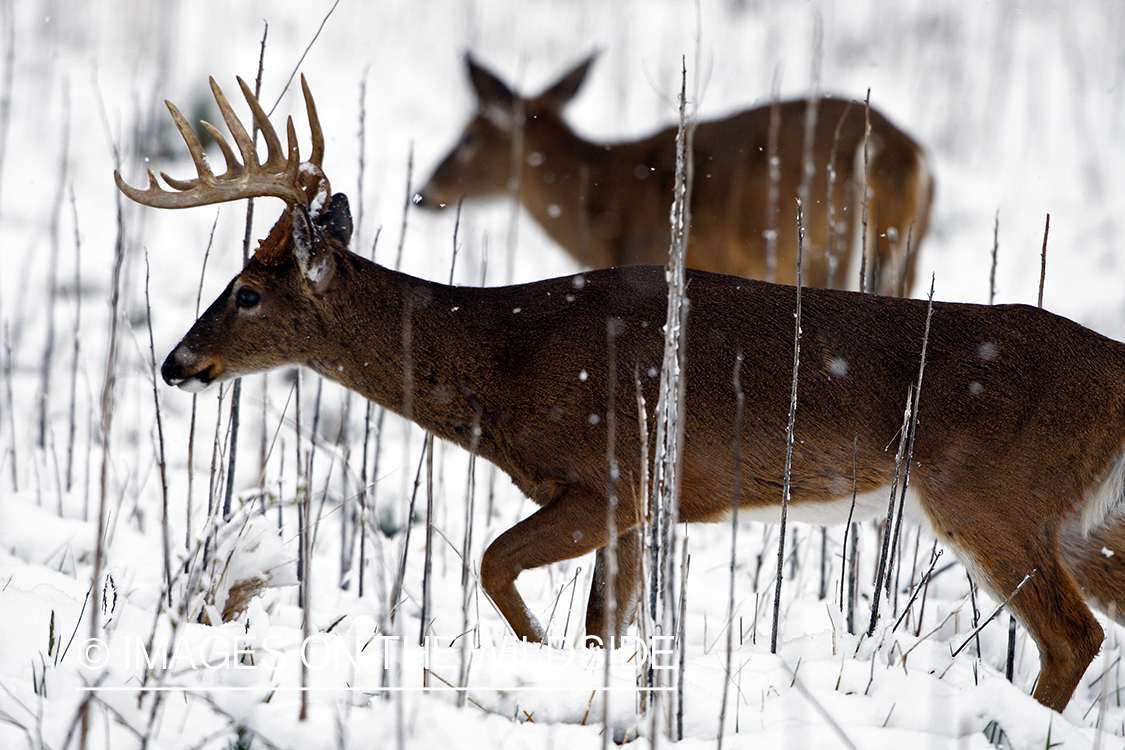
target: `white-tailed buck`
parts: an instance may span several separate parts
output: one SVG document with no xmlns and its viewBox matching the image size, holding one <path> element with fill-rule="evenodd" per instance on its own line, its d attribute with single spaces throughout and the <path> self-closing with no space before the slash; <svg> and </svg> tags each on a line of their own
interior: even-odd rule
<svg viewBox="0 0 1125 750">
<path fill-rule="evenodd" d="M 347 198 L 331 192 L 321 168 L 323 142 L 311 96 L 304 90 L 315 141 L 311 160 L 301 164 L 291 119 L 287 151 L 244 83 L 243 91 L 269 148 L 264 164 L 218 88 L 212 86 L 242 159 L 219 137 L 228 167 L 219 177 L 210 171 L 198 141 L 178 111 L 169 104 L 200 175 L 162 190 L 152 175 L 145 191 L 117 183 L 131 199 L 155 207 L 197 206 L 255 196 L 279 196 L 289 205 L 249 262 L 169 355 L 161 370 L 167 383 L 188 389 L 285 365 L 304 365 L 498 465 L 540 508 L 492 542 L 481 561 L 481 583 L 519 638 L 542 640 L 545 632 L 514 586 L 519 572 L 600 550 L 607 544 L 607 384 L 614 382 L 620 572 L 616 587 L 617 618 L 607 623 L 603 565 L 598 565 L 586 620 L 587 634 L 623 634 L 638 598 L 639 528 L 646 514 L 646 498 L 639 496 L 641 433 L 636 403 L 634 372 L 648 404 L 656 404 L 668 292 L 662 267 L 622 267 L 509 287 L 485 288 L 446 286 L 383 268 L 347 250 L 352 226 Z M 1103 633 L 1083 598 L 1125 612 L 1125 523 L 1121 499 L 1125 475 L 1125 346 L 1048 312 L 1029 307 L 933 303 L 911 470 L 910 504 L 1000 600 L 1031 576 L 1009 604 L 1039 644 L 1041 672 L 1034 696 L 1061 710 L 1098 649 Z M 925 301 L 808 288 L 803 294 L 802 343 L 792 461 L 792 518 L 811 521 L 843 521 L 857 487 L 857 517 L 885 507 L 907 393 L 918 377 L 927 313 Z M 739 507 L 763 520 L 779 518 L 790 394 L 796 288 L 689 270 L 690 318 L 686 343 L 686 400 L 680 517 L 688 523 L 723 519 L 732 507 L 736 397 L 731 381 L 738 355 L 748 412 L 741 422 Z"/>
<path fill-rule="evenodd" d="M 861 259 L 865 257 L 865 290 L 900 296 L 911 287 L 916 251 L 927 230 L 934 185 L 923 152 L 915 142 L 874 109 L 870 110 L 870 135 L 865 139 L 866 105 L 833 98 L 779 102 L 697 125 L 694 132 L 690 243 L 685 264 L 691 268 L 791 284 L 796 282 L 797 237 L 796 208 L 805 170 L 807 118 L 813 118 L 808 163 L 813 172 L 804 205 L 804 283 L 818 287 L 859 288 Z M 667 262 L 669 221 L 675 176 L 676 126 L 638 141 L 603 144 L 582 139 L 564 120 L 562 110 L 582 85 L 593 59 L 588 59 L 536 97 L 525 99 L 470 57 L 465 61 L 479 103 L 457 144 L 413 199 L 422 207 L 443 208 L 466 198 L 513 195 L 546 232 L 579 262 L 593 268 Z M 776 153 L 777 175 L 771 178 L 770 153 Z M 773 260 L 769 249 L 769 235 L 777 237 Z M 866 217 L 866 245 L 860 245 Z"/>
</svg>

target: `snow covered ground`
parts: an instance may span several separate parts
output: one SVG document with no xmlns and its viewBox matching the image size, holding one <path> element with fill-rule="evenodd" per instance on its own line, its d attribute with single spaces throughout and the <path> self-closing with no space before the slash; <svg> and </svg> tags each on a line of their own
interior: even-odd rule
<svg viewBox="0 0 1125 750">
<path fill-rule="evenodd" d="M 248 379 L 243 389 L 234 519 L 216 529 L 207 525 L 211 479 L 226 469 L 230 390 L 192 396 L 158 385 L 168 488 L 168 551 L 175 570 L 207 551 L 219 563 L 196 577 L 177 575 L 166 608 L 162 487 L 145 290 L 148 284 L 157 364 L 168 351 L 241 265 L 242 205 L 170 213 L 118 202 L 113 168 L 138 185 L 147 159 L 177 177 L 193 173 L 161 100 L 215 122 L 206 76 L 233 92 L 235 74 L 252 79 L 268 23 L 262 101 L 306 128 L 296 90 L 281 92 L 298 66 L 313 86 L 327 138 L 326 167 L 336 189 L 348 192 L 359 225 L 353 249 L 393 265 L 401 240 L 403 270 L 428 278 L 448 279 L 455 217 L 409 212 L 401 239 L 410 159 L 415 188 L 458 135 L 472 103 L 460 58 L 467 49 L 528 92 L 596 49 L 601 55 L 569 115 L 580 132 L 606 141 L 643 134 L 673 121 L 681 60 L 686 55 L 700 116 L 714 116 L 767 100 L 776 77 L 784 96 L 805 94 L 818 67 L 821 90 L 871 100 L 927 148 L 937 176 L 937 203 L 918 278 L 935 279 L 936 299 L 987 302 L 994 223 L 998 215 L 997 302 L 1035 302 L 1045 215 L 1051 216 L 1044 306 L 1115 338 L 1125 338 L 1125 45 L 1125 6 L 1115 0 L 1035 0 L 770 3 L 758 0 L 695 3 L 649 0 L 362 2 L 307 2 L 173 3 L 0 0 L 0 469 L 0 748 L 78 747 L 80 704 L 92 695 L 85 743 L 90 748 L 593 747 L 602 742 L 601 666 L 584 650 L 474 649 L 465 702 L 452 692 L 416 688 L 459 682 L 463 621 L 461 578 L 468 458 L 450 445 L 435 448 L 432 648 L 417 648 L 422 599 L 425 488 L 412 519 L 407 511 L 422 444 L 419 433 L 391 416 L 384 421 L 361 597 L 353 520 L 363 463 L 364 403 L 301 374 L 301 436 L 295 433 L 292 372 Z M 736 596 L 739 632 L 723 736 L 727 747 L 983 748 L 991 724 L 1016 748 L 1124 746 L 1120 629 L 1114 628 L 1062 717 L 1028 697 L 1039 667 L 1035 647 L 1019 631 L 1013 685 L 1005 681 L 1006 613 L 955 658 L 973 620 L 964 571 L 954 565 L 931 582 L 924 606 L 895 631 L 886 616 L 872 639 L 848 635 L 838 608 L 842 528 L 827 532 L 828 597 L 820 600 L 821 531 L 798 527 L 785 585 L 779 654 L 768 651 L 776 529 L 747 522 L 741 527 Z M 683 747 L 715 746 L 725 670 L 729 527 L 690 527 Z M 524 216 L 511 234 L 511 205 L 465 206 L 456 282 L 497 284 L 559 275 L 577 268 Z M 307 455 L 316 434 L 312 488 L 317 519 L 307 720 L 300 721 L 301 614 L 296 592 L 297 454 Z M 522 575 L 520 589 L 558 637 L 573 642 L 593 561 L 585 559 Z M 477 466 L 472 567 L 487 543 L 531 509 L 503 476 Z M 632 666 L 614 667 L 609 725 L 640 747 L 667 742 L 636 709 Z M 271 583 L 235 623 L 211 626 L 239 573 L 266 571 Z M 467 620 L 485 642 L 503 639 L 504 622 L 474 586 Z M 107 388 L 115 249 L 123 241 L 113 388 Z M 403 594 L 393 631 L 382 630 L 409 525 Z M 905 573 L 925 571 L 932 541 L 909 533 Z M 861 588 L 869 597 L 876 538 L 867 528 L 860 539 Z M 98 509 L 107 512 L 104 575 L 93 583 Z M 259 200 L 253 236 L 265 235 L 277 206 Z M 92 634 L 92 585 L 107 599 Z M 813 41 L 818 23 L 824 38 L 819 67 Z"/>
</svg>

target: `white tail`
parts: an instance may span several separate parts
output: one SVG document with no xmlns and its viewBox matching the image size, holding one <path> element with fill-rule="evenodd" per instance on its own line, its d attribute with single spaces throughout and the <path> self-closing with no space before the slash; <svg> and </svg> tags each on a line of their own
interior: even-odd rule
<svg viewBox="0 0 1125 750">
<path fill-rule="evenodd" d="M 867 113 L 864 103 L 823 98 L 780 102 L 696 125 L 694 137 L 694 182 L 688 267 L 785 283 L 796 283 L 797 234 L 796 207 L 804 175 L 806 116 L 815 117 L 810 156 L 814 171 L 805 205 L 805 284 L 859 288 L 860 256 L 866 256 L 865 290 L 898 296 L 911 287 L 916 251 L 927 231 L 934 184 L 922 149 L 876 110 L 870 109 L 870 135 L 865 138 Z M 478 98 L 478 109 L 459 141 L 414 198 L 420 207 L 443 208 L 465 198 L 512 194 L 556 242 L 580 262 L 591 267 L 667 262 L 675 165 L 675 127 L 638 141 L 609 144 L 592 143 L 578 136 L 563 119 L 562 110 L 580 89 L 592 62 L 590 58 L 534 98 L 521 98 L 496 76 L 467 57 L 469 76 Z M 771 128 L 775 131 L 778 176 L 774 186 L 770 170 Z M 769 258 L 769 233 L 776 233 L 776 258 Z M 866 242 L 861 242 L 865 214 L 867 223 Z"/>
<path fill-rule="evenodd" d="M 520 572 L 598 550 L 599 562 L 587 611 L 587 634 L 621 634 L 630 622 L 639 591 L 639 528 L 648 510 L 639 492 L 641 433 L 638 416 L 620 408 L 615 431 L 620 565 L 615 622 L 606 621 L 602 548 L 607 544 L 607 411 L 610 368 L 607 329 L 613 331 L 616 373 L 637 373 L 647 403 L 654 404 L 662 359 L 667 288 L 662 267 L 621 267 L 506 288 L 450 287 L 388 270 L 347 251 L 352 224 L 346 196 L 303 193 L 284 213 L 262 248 L 171 352 L 161 371 L 167 383 L 194 390 L 218 380 L 300 363 L 495 463 L 540 508 L 491 543 L 481 561 L 481 584 L 519 637 L 541 640 L 545 633 L 514 586 Z M 1061 710 L 1099 647 L 1103 632 L 1082 597 L 1125 612 L 1125 456 L 1125 346 L 1048 312 L 1029 307 L 933 303 L 911 468 L 911 495 L 937 536 L 958 552 L 980 582 L 1003 600 L 1030 576 L 1009 604 L 1040 646 L 1041 672 L 1035 697 Z M 803 293 L 803 341 L 793 446 L 791 514 L 799 520 L 842 520 L 855 486 L 861 497 L 884 498 L 893 475 L 903 404 L 918 375 L 927 318 L 926 302 L 810 288 Z M 763 518 L 778 518 L 785 456 L 796 289 L 696 270 L 687 272 L 691 314 L 686 345 L 686 401 L 680 515 L 685 522 L 715 521 L 728 513 L 733 499 L 735 397 L 730 378 L 739 355 L 747 409 L 740 434 L 740 507 Z M 633 377 L 617 377 L 613 404 L 636 404 Z"/>
</svg>

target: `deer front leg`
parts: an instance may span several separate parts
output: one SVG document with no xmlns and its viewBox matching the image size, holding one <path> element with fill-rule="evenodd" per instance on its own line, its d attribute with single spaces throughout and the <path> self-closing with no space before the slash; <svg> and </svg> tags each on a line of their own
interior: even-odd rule
<svg viewBox="0 0 1125 750">
<path fill-rule="evenodd" d="M 641 552 L 643 548 L 642 530 L 638 527 L 623 534 L 617 539 L 617 575 L 614 586 L 616 607 L 615 621 L 611 629 L 606 612 L 607 603 L 608 547 L 598 549 L 586 616 L 586 626 L 587 646 L 608 644 L 610 636 L 622 637 L 634 618 L 641 591 Z"/>
<path fill-rule="evenodd" d="M 557 497 L 498 537 L 485 551 L 481 564 L 481 585 L 519 638 L 535 642 L 545 642 L 545 632 L 516 589 L 515 580 L 522 571 L 577 557 L 605 546 L 608 541 L 604 495 L 569 486 L 563 488 Z M 618 524 L 625 524 L 626 513 L 619 509 Z"/>
</svg>

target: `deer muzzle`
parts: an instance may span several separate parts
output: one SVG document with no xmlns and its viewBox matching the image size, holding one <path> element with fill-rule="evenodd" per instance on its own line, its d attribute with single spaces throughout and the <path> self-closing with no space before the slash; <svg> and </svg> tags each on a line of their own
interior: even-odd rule
<svg viewBox="0 0 1125 750">
<path fill-rule="evenodd" d="M 191 392 L 200 392 L 217 380 L 221 380 L 225 369 L 222 361 L 218 356 L 200 357 L 181 345 L 171 352 L 161 367 L 161 375 L 167 384 Z"/>
<path fill-rule="evenodd" d="M 435 187 L 432 182 L 428 183 L 412 196 L 412 200 L 415 206 L 422 209 L 436 211 L 444 210 L 452 204 L 455 205 L 457 200 L 450 195 L 449 192 Z"/>
</svg>

